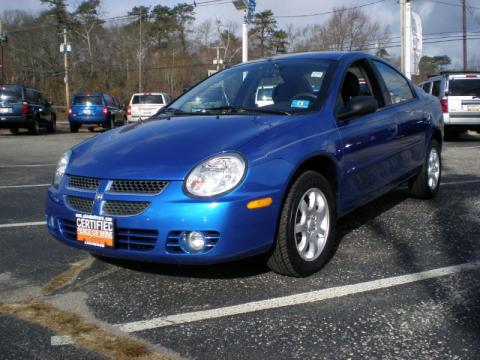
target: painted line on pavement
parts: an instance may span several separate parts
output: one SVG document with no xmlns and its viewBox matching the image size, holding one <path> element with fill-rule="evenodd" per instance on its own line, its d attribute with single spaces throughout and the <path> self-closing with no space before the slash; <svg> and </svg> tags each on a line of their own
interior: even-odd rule
<svg viewBox="0 0 480 360">
<path fill-rule="evenodd" d="M 54 163 L 52 164 L 11 164 L 13 165 L 5 164 L 0 164 L 0 168 L 19 168 L 40 167 L 55 166 L 56 164 Z"/>
<path fill-rule="evenodd" d="M 480 180 L 462 180 L 464 181 L 459 181 L 443 182 L 442 181 L 441 186 L 448 185 L 467 184 L 472 183 L 480 183 Z"/>
<path fill-rule="evenodd" d="M 6 189 L 23 188 L 40 187 L 45 187 L 51 185 L 50 183 L 45 183 L 47 184 L 43 184 L 19 185 L 10 185 L 0 186 L 0 190 L 2 189 Z"/>
<path fill-rule="evenodd" d="M 0 224 L 0 228 L 9 228 L 20 227 L 35 226 L 42 225 L 46 225 L 46 222 L 44 221 L 39 221 L 37 222 L 30 222 L 18 223 L 14 223 Z"/>
<path fill-rule="evenodd" d="M 212 319 L 245 314 L 261 311 L 317 302 L 361 293 L 403 285 L 446 276 L 463 272 L 480 269 L 480 261 L 473 262 L 438 268 L 431 270 L 381 279 L 359 283 L 280 297 L 252 302 L 226 307 L 154 318 L 149 320 L 145 320 L 113 325 L 116 328 L 124 332 L 129 333 L 136 332 Z M 51 345 L 62 345 L 71 344 L 72 340 L 68 337 L 64 336 L 53 336 L 51 339 Z"/>
</svg>

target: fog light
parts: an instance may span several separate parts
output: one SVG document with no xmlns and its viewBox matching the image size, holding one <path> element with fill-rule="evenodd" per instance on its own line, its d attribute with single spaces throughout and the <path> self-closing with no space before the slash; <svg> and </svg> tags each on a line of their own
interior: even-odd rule
<svg viewBox="0 0 480 360">
<path fill-rule="evenodd" d="M 193 231 L 189 232 L 184 232 L 181 237 L 181 244 L 187 252 L 200 252 L 204 250 L 205 249 L 206 241 L 205 236 L 200 232 L 196 231 Z"/>
<path fill-rule="evenodd" d="M 48 221 L 47 219 L 48 226 L 52 229 L 56 229 L 56 224 L 55 217 L 53 216 L 48 216 Z"/>
</svg>

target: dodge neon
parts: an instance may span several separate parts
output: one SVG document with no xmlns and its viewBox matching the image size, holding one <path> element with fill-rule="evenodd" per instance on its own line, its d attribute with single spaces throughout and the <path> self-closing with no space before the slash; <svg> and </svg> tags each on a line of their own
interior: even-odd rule
<svg viewBox="0 0 480 360">
<path fill-rule="evenodd" d="M 306 53 L 280 56 L 237 65 L 211 76 L 179 97 L 148 120 L 107 131 L 67 150 L 60 160 L 46 198 L 46 219 L 49 232 L 63 243 L 102 256 L 165 263 L 190 264 L 215 264 L 263 253 L 269 268 L 281 274 L 300 277 L 317 272 L 329 259 L 335 246 L 335 228 L 337 219 L 406 182 L 412 196 L 427 199 L 435 196 L 440 188 L 443 129 L 441 108 L 438 100 L 413 85 L 404 75 L 382 59 L 363 53 Z M 271 90 L 269 101 L 259 102 L 256 95 L 263 89 Z"/>
</svg>

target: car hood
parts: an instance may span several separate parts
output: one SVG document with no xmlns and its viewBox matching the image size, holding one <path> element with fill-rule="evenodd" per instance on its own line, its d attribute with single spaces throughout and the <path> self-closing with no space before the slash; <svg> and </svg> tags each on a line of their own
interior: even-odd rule
<svg viewBox="0 0 480 360">
<path fill-rule="evenodd" d="M 67 170 L 67 174 L 110 179 L 140 179 L 183 180 L 192 169 L 196 165 L 206 158 L 225 151 L 235 151 L 243 144 L 285 120 L 287 116 L 277 115 L 267 116 L 241 115 L 231 115 L 211 116 L 182 116 L 162 119 L 150 120 L 108 131 L 74 147 L 72 155 Z"/>
</svg>

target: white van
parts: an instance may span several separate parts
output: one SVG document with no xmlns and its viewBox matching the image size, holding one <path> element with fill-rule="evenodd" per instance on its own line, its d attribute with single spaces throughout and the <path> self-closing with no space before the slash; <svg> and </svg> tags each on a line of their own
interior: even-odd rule
<svg viewBox="0 0 480 360">
<path fill-rule="evenodd" d="M 144 119 L 148 118 L 152 116 L 159 110 L 172 101 L 171 97 L 166 93 L 162 93 L 136 93 L 132 95 L 127 111 L 127 122 L 136 122 L 140 119 Z"/>
</svg>

